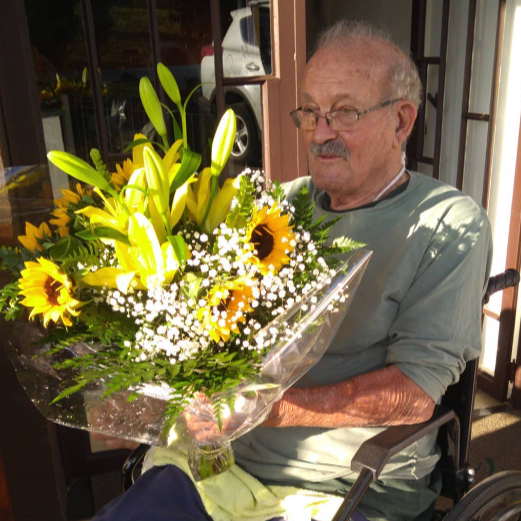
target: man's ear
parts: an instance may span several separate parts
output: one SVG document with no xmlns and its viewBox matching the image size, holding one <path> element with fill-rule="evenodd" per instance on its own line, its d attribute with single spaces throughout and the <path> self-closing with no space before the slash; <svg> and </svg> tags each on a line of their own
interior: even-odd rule
<svg viewBox="0 0 521 521">
<path fill-rule="evenodd" d="M 401 148 L 402 143 L 408 138 L 411 132 L 417 116 L 417 110 L 415 106 L 412 102 L 405 100 L 401 100 L 396 103 L 398 104 L 396 115 L 396 125 L 394 137 L 395 145 L 399 148 Z"/>
</svg>

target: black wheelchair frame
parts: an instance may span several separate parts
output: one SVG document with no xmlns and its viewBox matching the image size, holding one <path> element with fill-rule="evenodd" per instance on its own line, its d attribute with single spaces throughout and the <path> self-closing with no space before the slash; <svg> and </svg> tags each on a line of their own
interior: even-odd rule
<svg viewBox="0 0 521 521">
<path fill-rule="evenodd" d="M 469 464 L 469 450 L 471 435 L 471 427 L 478 363 L 477 359 L 468 363 L 458 382 L 448 388 L 441 405 L 437 405 L 430 420 L 421 424 L 393 426 L 363 443 L 351 461 L 351 468 L 359 473 L 358 477 L 334 517 L 331 521 L 348 521 L 371 483 L 379 477 L 386 464 L 391 457 L 429 433 L 438 430 L 437 440 L 442 454 L 439 464 L 442 474 L 442 496 L 452 500 L 453 508 L 446 513 L 435 512 L 434 518 L 446 521 L 521 521 L 521 471 L 506 471 L 495 474 L 480 483 L 469 491 L 474 479 L 474 471 Z M 149 446 L 142 444 L 130 456 L 123 466 L 123 491 L 132 485 Z M 494 292 L 518 285 L 520 276 L 517 270 L 510 269 L 490 279 L 483 302 L 485 305 Z"/>
</svg>

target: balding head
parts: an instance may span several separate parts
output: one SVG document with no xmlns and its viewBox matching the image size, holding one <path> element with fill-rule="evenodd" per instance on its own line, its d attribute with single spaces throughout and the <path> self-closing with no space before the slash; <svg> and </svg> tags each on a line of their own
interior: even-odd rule
<svg viewBox="0 0 521 521">
<path fill-rule="evenodd" d="M 381 92 L 384 97 L 403 99 L 410 101 L 418 108 L 422 100 L 422 86 L 414 61 L 393 43 L 388 33 L 365 22 L 354 22 L 343 20 L 338 22 L 320 35 L 310 61 L 320 58 L 323 51 L 331 47 L 335 47 L 345 50 L 348 55 L 356 55 L 373 73 L 381 75 Z"/>
<path fill-rule="evenodd" d="M 301 88 L 301 106 L 295 113 L 297 120 L 307 122 L 301 128 L 308 152 L 309 170 L 317 187 L 327 192 L 331 197 L 332 209 L 354 208 L 371 202 L 401 169 L 401 150 L 411 131 L 417 114 L 421 88 L 415 66 L 400 49 L 381 33 L 366 25 L 340 22 L 323 34 L 316 50 L 306 67 Z"/>
</svg>

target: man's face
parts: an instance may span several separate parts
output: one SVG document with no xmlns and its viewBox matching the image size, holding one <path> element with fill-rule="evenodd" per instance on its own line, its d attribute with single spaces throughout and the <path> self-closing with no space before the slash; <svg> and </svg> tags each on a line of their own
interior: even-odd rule
<svg viewBox="0 0 521 521">
<path fill-rule="evenodd" d="M 386 176 L 385 168 L 389 169 L 390 158 L 396 158 L 396 151 L 393 147 L 394 125 L 392 115 L 392 107 L 386 107 L 363 116 L 346 130 L 338 131 L 330 129 L 324 118 L 319 118 L 316 129 L 303 132 L 308 154 L 310 173 L 316 186 L 333 196 L 357 200 L 374 190 L 376 176 Z M 350 108 L 355 109 L 359 112 L 380 104 L 388 99 L 382 91 L 386 72 L 385 62 L 374 57 L 365 49 L 344 49 L 336 47 L 328 47 L 319 52 L 311 59 L 306 68 L 301 96 L 302 108 L 314 111 L 323 115 L 331 110 Z"/>
</svg>

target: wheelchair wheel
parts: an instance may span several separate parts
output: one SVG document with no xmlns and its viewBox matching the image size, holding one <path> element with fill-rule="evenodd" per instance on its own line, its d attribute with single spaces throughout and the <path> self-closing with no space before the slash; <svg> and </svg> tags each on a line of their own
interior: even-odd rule
<svg viewBox="0 0 521 521">
<path fill-rule="evenodd" d="M 465 495 L 445 517 L 443 521 L 521 521 L 521 471 L 505 471 L 492 476 L 480 483 Z"/>
</svg>

